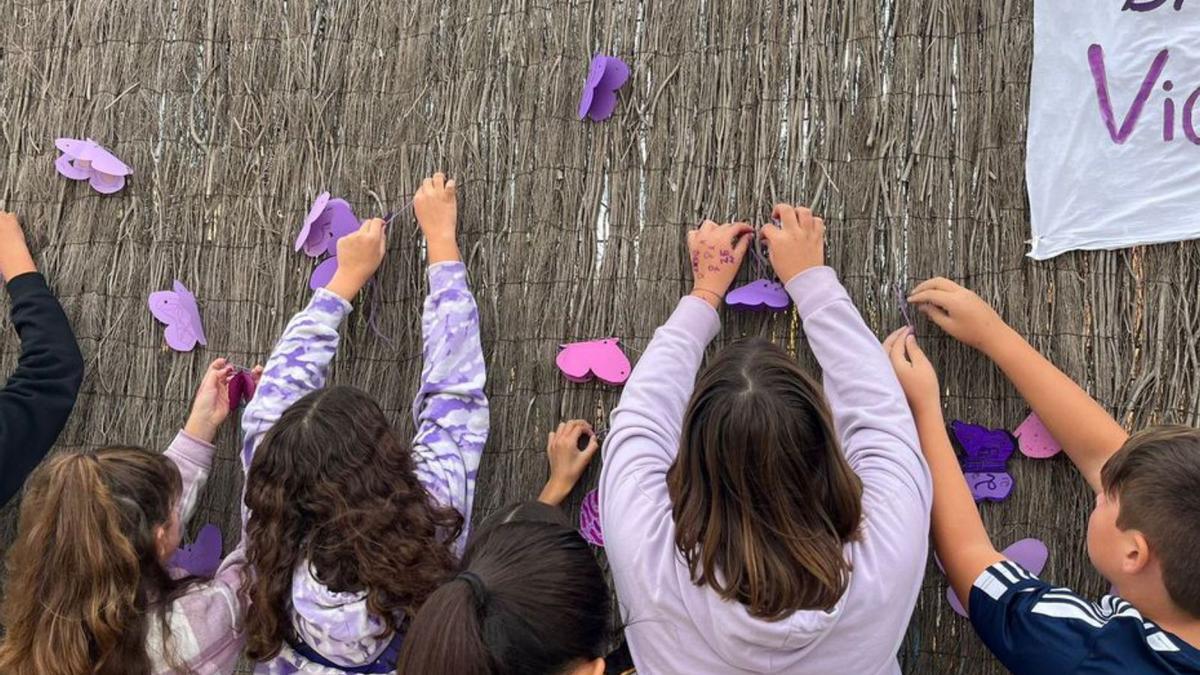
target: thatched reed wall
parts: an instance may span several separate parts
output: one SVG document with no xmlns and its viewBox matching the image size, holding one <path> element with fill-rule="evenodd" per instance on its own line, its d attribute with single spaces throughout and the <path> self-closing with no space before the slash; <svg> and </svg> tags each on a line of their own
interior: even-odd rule
<svg viewBox="0 0 1200 675">
<path fill-rule="evenodd" d="M 1195 421 L 1199 405 L 1200 251 L 1194 244 L 1069 256 L 1038 265 L 1023 258 L 1028 230 L 1022 163 L 1033 23 L 1031 0 L 731 0 L 727 2 L 464 2 L 312 2 L 0 0 L 0 207 L 22 213 L 46 270 L 75 323 L 89 365 L 83 396 L 60 445 L 65 450 L 116 442 L 162 446 L 182 421 L 198 372 L 216 354 L 244 363 L 264 359 L 288 316 L 306 301 L 309 263 L 288 246 L 311 198 L 323 188 L 348 198 L 364 216 L 404 203 L 421 175 L 443 166 L 462 179 L 462 238 L 483 316 L 494 422 L 479 493 L 480 518 L 507 501 L 533 496 L 542 480 L 544 431 L 565 416 L 601 417 L 616 401 L 617 391 L 565 383 L 551 362 L 560 341 L 622 336 L 635 356 L 686 286 L 683 231 L 703 217 L 764 219 L 773 200 L 811 201 L 828 217 L 830 260 L 879 334 L 899 323 L 892 288 L 938 273 L 962 280 L 996 303 L 1007 318 L 1131 426 L 1159 420 Z M 417 320 L 424 284 L 412 219 L 394 228 L 378 319 L 394 348 L 371 334 L 361 311 L 350 322 L 334 379 L 374 392 L 404 427 L 419 368 Z M 1051 544 L 1050 577 L 1098 593 L 1103 587 L 1087 563 L 1082 536 L 1090 496 L 1062 458 L 1041 464 L 1016 459 L 1017 494 L 1009 503 L 984 509 L 998 544 L 1033 535 Z M 965 624 L 947 610 L 941 578 L 931 570 L 900 657 L 909 673 L 990 673 L 1000 671 Z M 1026 414 L 1021 399 L 988 364 L 922 325 L 920 330 L 941 368 L 953 417 L 1010 428 Z M 92 136 L 111 146 L 138 171 L 126 193 L 105 198 L 52 172 L 58 135 Z M 199 296 L 211 345 L 193 356 L 163 351 L 161 330 L 144 307 L 145 295 L 182 278 Z M 635 74 L 616 117 L 604 125 L 580 124 L 573 114 L 588 59 L 598 50 L 626 57 Z M 219 466 L 197 518 L 232 526 L 240 483 L 232 430 L 222 437 Z M 728 315 L 722 342 L 750 332 L 791 339 L 794 319 Z M 4 373 L 15 363 L 17 341 L 8 329 L 0 337 Z M 11 541 L 15 506 L 0 519 L 0 542 Z"/>
</svg>

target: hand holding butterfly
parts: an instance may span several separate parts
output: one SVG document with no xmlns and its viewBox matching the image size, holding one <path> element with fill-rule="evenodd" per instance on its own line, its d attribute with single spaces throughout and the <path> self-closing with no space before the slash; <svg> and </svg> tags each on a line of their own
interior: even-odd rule
<svg viewBox="0 0 1200 675">
<path fill-rule="evenodd" d="M 689 231 L 687 235 L 687 243 L 694 281 L 693 295 L 705 300 L 715 308 L 719 307 L 737 273 L 753 239 L 753 228 L 747 223 L 734 223 L 719 225 L 710 220 L 705 220 L 699 228 Z"/>
<path fill-rule="evenodd" d="M 431 265 L 443 262 L 461 260 L 456 240 L 457 207 L 456 186 L 454 179 L 447 180 L 443 173 L 439 172 L 424 180 L 413 201 L 414 212 L 427 242 L 428 262 Z"/>
<path fill-rule="evenodd" d="M 883 343 L 883 347 L 891 362 L 914 415 L 919 416 L 935 412 L 941 416 L 940 388 L 937 373 L 919 345 L 910 328 L 906 326 L 895 331 L 887 337 Z"/>
<path fill-rule="evenodd" d="M 197 390 L 188 420 L 184 427 L 185 432 L 196 439 L 209 443 L 213 441 L 220 427 L 230 414 L 229 385 L 236 369 L 222 357 L 212 362 L 206 371 Z M 256 366 L 251 372 L 251 376 L 257 385 L 263 371 L 262 366 Z"/>
<path fill-rule="evenodd" d="M 814 216 L 811 210 L 805 207 L 777 203 L 772 212 L 772 218 L 780 224 L 768 223 L 761 228 L 761 236 L 768 246 L 768 257 L 779 280 L 785 284 L 797 275 L 811 268 L 824 266 L 824 240 L 825 226 L 823 220 Z"/>
<path fill-rule="evenodd" d="M 0 277 L 7 281 L 30 272 L 36 272 L 36 266 L 28 249 L 22 228 L 18 219 L 15 214 L 0 211 Z"/>
<path fill-rule="evenodd" d="M 378 269 L 386 252 L 386 237 L 384 221 L 377 218 L 365 221 L 356 232 L 347 235 L 338 240 L 337 249 L 338 269 L 325 288 L 348 301 L 352 300 Z"/>
<path fill-rule="evenodd" d="M 539 501 L 556 507 L 569 495 L 598 450 L 599 443 L 590 424 L 583 420 L 572 420 L 560 424 L 556 430 L 548 435 L 547 454 L 550 466 L 550 477 L 539 497 Z M 579 450 L 579 443 L 586 435 L 587 443 L 583 450 Z"/>
</svg>

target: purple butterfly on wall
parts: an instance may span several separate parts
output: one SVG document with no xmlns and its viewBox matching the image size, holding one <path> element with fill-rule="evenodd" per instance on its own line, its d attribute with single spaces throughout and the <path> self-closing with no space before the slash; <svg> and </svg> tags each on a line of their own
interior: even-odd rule
<svg viewBox="0 0 1200 675">
<path fill-rule="evenodd" d="M 60 174 L 69 179 L 79 181 L 87 180 L 93 189 L 104 194 L 110 194 L 120 191 L 125 185 L 127 176 L 133 173 L 129 166 L 90 138 L 85 139 L 57 138 L 54 144 L 62 153 L 55 162 L 55 167 Z"/>
<path fill-rule="evenodd" d="M 1034 575 L 1039 575 L 1043 570 L 1048 559 L 1049 552 L 1047 546 L 1040 540 L 1033 538 L 1026 538 L 1013 543 L 1002 552 L 1005 558 L 1016 563 Z M 947 600 L 952 609 L 961 616 L 965 617 L 969 615 L 952 588 L 948 587 L 946 593 Z M 940 561 L 935 558 L 939 567 L 945 573 Z"/>
<path fill-rule="evenodd" d="M 784 311 L 790 306 L 790 298 L 781 283 L 765 279 L 759 279 L 730 291 L 725 298 L 726 304 L 731 308 L 739 310 L 756 311 L 768 311 L 779 312 Z"/>
<path fill-rule="evenodd" d="M 308 257 L 316 258 L 323 255 L 327 256 L 314 270 L 310 279 L 310 288 L 314 290 L 326 286 L 337 271 L 337 240 L 358 230 L 361 224 L 347 201 L 330 197 L 330 193 L 324 191 L 314 201 L 304 221 L 294 245 L 296 251 L 303 250 Z"/>
<path fill-rule="evenodd" d="M 1007 463 L 1016 448 L 1016 440 L 1007 430 L 996 430 L 955 420 L 951 425 L 952 435 L 963 453 L 960 459 L 965 478 L 976 501 L 1002 501 L 1008 498 L 1014 486 L 1014 481 L 1007 468 Z"/>
<path fill-rule="evenodd" d="M 169 561 L 168 566 L 185 572 L 189 575 L 206 578 L 212 578 L 220 564 L 223 544 L 221 532 L 217 526 L 211 523 L 205 525 L 200 531 L 193 543 L 179 548 Z"/>
<path fill-rule="evenodd" d="M 165 338 L 168 345 L 176 351 L 189 352 L 198 344 L 206 347 L 207 343 L 198 306 L 195 297 L 179 280 L 174 280 L 173 291 L 162 291 L 150 293 L 148 301 L 149 309 L 155 318 L 166 325 Z"/>
<path fill-rule="evenodd" d="M 578 116 L 580 120 L 590 117 L 594 121 L 603 121 L 612 116 L 618 101 L 616 92 L 628 81 L 630 73 L 629 67 L 619 58 L 601 55 L 596 55 L 591 61 L 579 107 Z"/>
<path fill-rule="evenodd" d="M 600 521 L 599 508 L 599 495 L 598 490 L 592 490 L 585 496 L 581 505 L 579 528 L 581 536 L 589 543 L 598 547 L 604 547 L 604 539 Z"/>
</svg>

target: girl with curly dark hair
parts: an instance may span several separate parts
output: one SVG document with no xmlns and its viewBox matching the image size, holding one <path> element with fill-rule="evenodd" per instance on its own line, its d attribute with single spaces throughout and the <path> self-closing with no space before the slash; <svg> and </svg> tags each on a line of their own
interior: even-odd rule
<svg viewBox="0 0 1200 675">
<path fill-rule="evenodd" d="M 333 278 L 289 324 L 270 358 L 256 397 L 243 416 L 247 453 L 247 554 L 255 572 L 242 590 L 251 601 L 246 619 L 246 654 L 259 663 L 256 672 L 392 672 L 407 620 L 453 571 L 464 544 L 474 495 L 474 480 L 488 430 L 488 406 L 483 390 L 485 377 L 477 311 L 455 241 L 456 200 L 454 183 L 439 174 L 425 181 L 415 200 L 415 213 L 428 242 L 430 290 L 422 319 L 425 361 L 421 386 L 413 406 L 418 430 L 410 450 L 389 423 L 379 405 L 365 393 L 346 387 L 322 388 L 338 344 L 338 328 L 351 309 L 349 302 L 376 271 L 387 248 L 383 220 L 373 220 L 338 242 L 338 269 Z"/>
</svg>

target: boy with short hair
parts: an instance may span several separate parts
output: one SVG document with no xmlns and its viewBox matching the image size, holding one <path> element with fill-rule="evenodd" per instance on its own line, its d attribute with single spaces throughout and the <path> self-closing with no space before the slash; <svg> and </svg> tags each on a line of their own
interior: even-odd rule
<svg viewBox="0 0 1200 675">
<path fill-rule="evenodd" d="M 936 373 L 907 327 L 893 333 L 884 343 L 908 398 L 934 482 L 932 529 L 936 550 L 951 585 L 983 641 L 1007 668 L 1016 673 L 1200 673 L 1200 430 L 1182 427 L 1155 427 L 1130 437 L 1103 408 L 1002 321 L 993 309 L 972 292 L 940 277 L 919 285 L 908 299 L 947 333 L 990 357 L 1013 383 L 1098 495 L 1087 531 L 1088 553 L 1094 565 L 1113 585 L 1115 592 L 1095 604 L 1066 589 L 1044 582 L 998 552 L 986 533 L 945 429 Z"/>
</svg>

